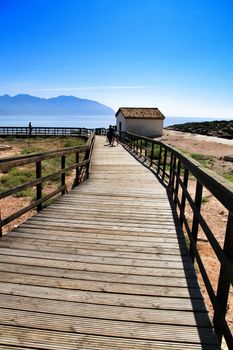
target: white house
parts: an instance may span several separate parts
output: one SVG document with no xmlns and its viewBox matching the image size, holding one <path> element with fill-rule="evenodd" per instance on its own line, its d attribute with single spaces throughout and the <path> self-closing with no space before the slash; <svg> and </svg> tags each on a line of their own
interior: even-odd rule
<svg viewBox="0 0 233 350">
<path fill-rule="evenodd" d="M 116 114 L 117 130 L 122 131 L 126 131 L 135 134 L 139 135 L 153 138 L 154 137 L 161 136 L 163 131 L 163 123 L 165 116 L 156 108 L 138 108 L 120 107 Z"/>
</svg>

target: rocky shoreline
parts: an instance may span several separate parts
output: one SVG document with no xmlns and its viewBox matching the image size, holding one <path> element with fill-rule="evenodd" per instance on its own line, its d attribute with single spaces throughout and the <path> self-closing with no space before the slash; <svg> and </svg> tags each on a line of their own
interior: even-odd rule
<svg viewBox="0 0 233 350">
<path fill-rule="evenodd" d="M 195 134 L 205 135 L 207 136 L 211 136 L 228 139 L 233 139 L 233 120 L 222 120 L 222 121 L 200 122 L 193 122 L 181 124 L 176 124 L 168 127 L 165 129 Z"/>
</svg>

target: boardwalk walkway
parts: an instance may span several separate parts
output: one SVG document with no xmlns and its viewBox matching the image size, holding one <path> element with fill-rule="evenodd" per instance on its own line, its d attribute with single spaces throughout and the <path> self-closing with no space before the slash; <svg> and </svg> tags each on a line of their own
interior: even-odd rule
<svg viewBox="0 0 233 350">
<path fill-rule="evenodd" d="M 111 148 L 104 146 L 104 137 L 97 137 L 93 157 L 90 179 L 31 219 L 1 240 L 0 247 L 0 349 L 77 349 L 112 350 L 193 349 L 219 349 L 196 280 L 195 272 L 186 251 L 183 237 L 176 226 L 166 192 L 150 171 L 140 164 L 120 146 Z"/>
</svg>

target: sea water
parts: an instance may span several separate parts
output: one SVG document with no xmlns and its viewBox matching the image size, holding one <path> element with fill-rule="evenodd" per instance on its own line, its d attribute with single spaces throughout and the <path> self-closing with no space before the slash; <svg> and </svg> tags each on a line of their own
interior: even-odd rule
<svg viewBox="0 0 233 350">
<path fill-rule="evenodd" d="M 103 115 L 105 116 L 97 115 L 88 116 L 66 115 L 4 115 L 0 115 L 0 126 L 28 126 L 29 122 L 31 122 L 33 127 L 77 127 L 94 128 L 98 128 L 102 127 L 107 129 L 109 125 L 116 125 L 116 119 L 114 115 Z M 164 121 L 164 127 L 166 127 L 175 124 L 182 124 L 188 122 L 198 122 L 218 120 L 224 120 L 224 118 L 218 117 L 219 118 L 183 117 L 166 117 Z"/>
</svg>

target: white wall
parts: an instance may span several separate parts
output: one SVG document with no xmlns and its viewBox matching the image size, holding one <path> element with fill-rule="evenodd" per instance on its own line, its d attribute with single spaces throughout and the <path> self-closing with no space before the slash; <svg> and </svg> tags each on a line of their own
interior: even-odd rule
<svg viewBox="0 0 233 350">
<path fill-rule="evenodd" d="M 126 131 L 139 135 L 148 137 L 152 137 L 161 136 L 163 131 L 163 120 L 149 119 L 126 119 Z"/>
<path fill-rule="evenodd" d="M 126 120 L 122 114 L 121 112 L 120 112 L 117 117 L 116 120 L 117 126 L 117 130 L 120 130 L 119 125 L 120 121 L 121 123 L 121 131 L 126 131 Z"/>
<path fill-rule="evenodd" d="M 121 131 L 126 131 L 139 135 L 149 137 L 154 137 L 161 136 L 163 132 L 163 120 L 149 119 L 125 118 L 120 111 L 116 119 L 117 129 L 118 131 L 119 129 L 119 124 L 121 121 Z"/>
</svg>

